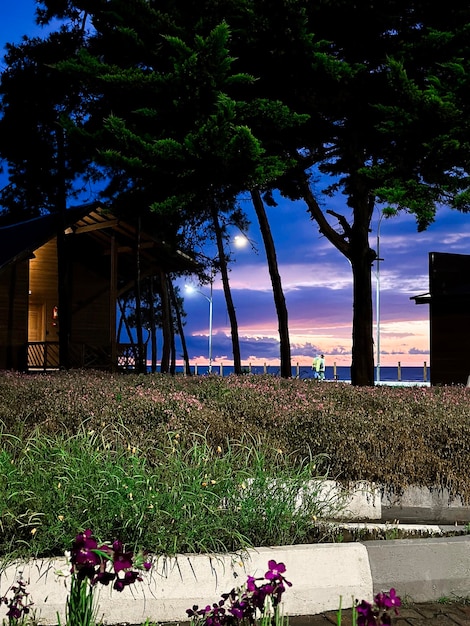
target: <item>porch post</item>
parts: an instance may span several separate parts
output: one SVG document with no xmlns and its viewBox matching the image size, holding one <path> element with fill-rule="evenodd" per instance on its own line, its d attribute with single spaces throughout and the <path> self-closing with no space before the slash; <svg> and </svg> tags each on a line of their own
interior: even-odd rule
<svg viewBox="0 0 470 626">
<path fill-rule="evenodd" d="M 117 371 L 117 341 L 116 332 L 117 314 L 116 310 L 117 302 L 117 268 L 118 260 L 115 233 L 114 232 L 111 238 L 110 269 L 110 284 L 109 317 L 110 347 L 111 345 L 111 371 Z"/>
</svg>

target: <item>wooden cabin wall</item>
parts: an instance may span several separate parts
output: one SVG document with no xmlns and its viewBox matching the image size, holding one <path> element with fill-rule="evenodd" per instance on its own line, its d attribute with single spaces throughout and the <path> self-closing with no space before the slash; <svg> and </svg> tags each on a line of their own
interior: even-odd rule
<svg viewBox="0 0 470 626">
<path fill-rule="evenodd" d="M 109 283 L 109 277 L 105 278 L 94 271 L 89 266 L 82 263 L 77 258 L 73 268 L 73 291 L 72 316 L 72 333 L 71 338 L 72 342 L 83 343 L 93 346 L 105 347 L 110 345 L 110 333 L 109 326 L 110 322 Z"/>
<path fill-rule="evenodd" d="M 76 237 L 72 236 L 67 242 L 72 264 L 71 279 L 68 286 L 70 291 L 72 319 L 70 340 L 72 344 L 84 344 L 103 347 L 109 345 L 109 276 L 102 276 L 102 250 L 98 251 L 84 235 Z M 40 303 L 45 307 L 45 341 L 59 341 L 58 331 L 60 322 L 60 310 L 58 321 L 53 320 L 53 309 L 57 304 L 58 297 L 57 258 L 56 238 L 54 238 L 35 252 L 36 258 L 31 261 L 31 273 L 30 284 L 32 305 Z M 99 269 L 101 273 L 96 272 L 94 268 Z M 109 259 L 103 263 L 110 263 Z"/>
<path fill-rule="evenodd" d="M 14 265 L 10 265 L 0 273 L 0 369 L 26 370 L 27 364 L 27 354 L 26 350 L 28 319 L 28 259 Z"/>
<path fill-rule="evenodd" d="M 34 252 L 35 258 L 30 260 L 30 318 L 30 331 L 28 337 L 28 341 L 46 341 L 55 342 L 59 341 L 58 330 L 58 319 L 54 319 L 53 312 L 58 305 L 57 251 L 56 239 L 55 238 Z M 35 320 L 36 315 L 40 318 L 36 327 Z"/>
</svg>

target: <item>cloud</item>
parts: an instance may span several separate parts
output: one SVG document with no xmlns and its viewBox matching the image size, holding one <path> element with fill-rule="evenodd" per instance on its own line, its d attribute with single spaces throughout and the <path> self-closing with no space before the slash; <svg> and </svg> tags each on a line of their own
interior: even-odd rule
<svg viewBox="0 0 470 626">
<path fill-rule="evenodd" d="M 325 288 L 336 291 L 352 287 L 352 276 L 350 266 L 342 267 L 332 263 L 317 261 L 313 263 L 298 263 L 280 264 L 279 269 L 284 293 L 308 287 L 317 288 Z M 230 276 L 230 286 L 234 291 L 241 290 L 259 291 L 272 294 L 272 286 L 266 266 L 251 264 L 233 267 Z"/>
<path fill-rule="evenodd" d="M 410 348 L 408 353 L 411 354 L 421 355 L 421 354 L 425 355 L 429 354 L 429 351 L 421 349 L 415 348 L 417 347 L 414 347 Z"/>
<path fill-rule="evenodd" d="M 339 364 L 350 365 L 352 341 L 352 274 L 350 262 L 318 233 L 318 227 L 310 218 L 303 202 L 293 203 L 281 198 L 278 207 L 267 209 L 275 245 L 288 313 L 292 356 L 294 361 L 309 363 L 316 352 L 322 351 Z M 418 234 L 414 216 L 405 213 L 381 223 L 380 246 L 380 329 L 381 364 L 419 365 L 429 356 L 429 306 L 417 304 L 410 298 L 429 289 L 429 253 L 435 251 L 468 252 L 470 236 L 470 218 L 457 212 L 444 209 L 438 211 L 435 222 L 424 232 Z M 250 204 L 246 202 L 252 224 L 248 235 L 257 242 L 258 254 L 248 250 L 234 252 L 237 261 L 231 268 L 230 281 L 241 337 L 242 361 L 246 358 L 262 361 L 279 359 L 278 324 L 268 269 L 256 218 Z M 214 331 L 222 334 L 215 342 L 218 355 L 231 355 L 230 327 L 220 282 L 218 276 L 214 291 Z M 188 312 L 188 332 L 200 333 L 198 354 L 206 353 L 208 327 L 207 302 L 200 298 L 201 302 L 185 302 Z M 374 348 L 377 340 L 376 315 L 377 277 L 376 264 L 372 264 L 371 280 L 374 324 L 373 330 Z M 377 211 L 371 224 L 370 245 L 376 248 Z M 350 211 L 336 198 L 333 207 L 341 213 Z"/>
</svg>

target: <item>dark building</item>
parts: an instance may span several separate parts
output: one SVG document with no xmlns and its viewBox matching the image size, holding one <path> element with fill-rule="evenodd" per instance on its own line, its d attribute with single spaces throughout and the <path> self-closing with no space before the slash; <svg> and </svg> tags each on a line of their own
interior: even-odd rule
<svg viewBox="0 0 470 626">
<path fill-rule="evenodd" d="M 431 385 L 451 385 L 458 384 L 465 385 L 470 375 L 470 255 L 465 255 L 448 253 L 433 252 L 429 254 L 429 293 L 412 297 L 417 304 L 429 304 L 430 334 L 430 355 Z"/>
</svg>

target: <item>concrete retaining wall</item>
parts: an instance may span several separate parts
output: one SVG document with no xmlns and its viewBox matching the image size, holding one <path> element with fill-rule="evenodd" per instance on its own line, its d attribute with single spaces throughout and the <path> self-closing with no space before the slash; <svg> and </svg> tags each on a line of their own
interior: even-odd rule
<svg viewBox="0 0 470 626">
<path fill-rule="evenodd" d="M 160 558 L 143 582 L 119 593 L 102 586 L 99 591 L 99 616 L 107 624 L 123 623 L 140 624 L 147 618 L 157 622 L 186 622 L 186 609 L 197 603 L 200 607 L 219 601 L 221 594 L 245 582 L 247 574 L 263 577 L 270 559 L 285 563 L 287 569 L 286 576 L 293 584 L 284 594 L 284 610 L 288 615 L 297 616 L 313 615 L 328 610 L 337 610 L 341 595 L 343 607 L 351 607 L 355 598 L 371 600 L 374 593 L 394 587 L 399 595 L 418 601 L 434 601 L 443 596 L 470 596 L 470 537 L 457 537 L 446 539 L 431 539 L 376 541 L 360 543 L 306 545 L 255 549 L 241 555 L 210 556 L 204 555 L 180 555 L 174 558 Z M 38 617 L 44 625 L 57 624 L 57 613 L 63 618 L 69 580 L 68 566 L 64 558 L 51 561 L 36 561 L 21 565 L 17 564 L 6 568 L 0 579 L 0 589 L 3 594 L 16 578 L 19 570 L 23 571 Z"/>
<path fill-rule="evenodd" d="M 419 486 L 409 486 L 403 493 L 397 494 L 384 487 L 365 482 L 351 483 L 345 487 L 334 481 L 327 480 L 323 483 L 321 491 L 323 498 L 327 501 L 336 502 L 340 508 L 334 518 L 340 520 L 372 520 L 391 521 L 398 520 L 402 523 L 438 523 L 443 524 L 466 523 L 470 522 L 470 506 L 463 503 L 461 497 L 451 497 L 447 489 L 438 490 Z"/>
</svg>

